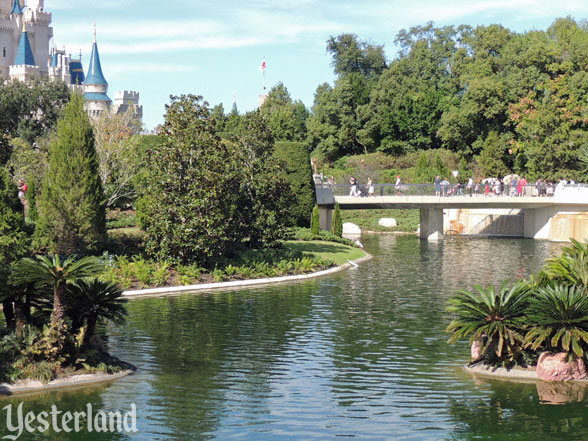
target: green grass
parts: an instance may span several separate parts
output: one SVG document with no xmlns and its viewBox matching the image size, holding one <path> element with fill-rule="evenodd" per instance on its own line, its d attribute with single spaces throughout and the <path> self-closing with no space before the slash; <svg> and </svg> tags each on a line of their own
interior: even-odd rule
<svg viewBox="0 0 588 441">
<path fill-rule="evenodd" d="M 419 210 L 409 209 L 382 209 L 380 210 L 341 210 L 342 219 L 344 223 L 349 222 L 356 224 L 364 231 L 384 232 L 389 231 L 415 232 L 419 223 Z M 395 218 L 399 226 L 390 228 L 383 227 L 378 224 L 380 218 Z"/>
<path fill-rule="evenodd" d="M 349 260 L 355 260 L 367 255 L 362 249 L 338 243 L 322 241 L 288 241 L 283 244 L 286 249 L 307 254 L 311 254 L 324 260 L 331 261 L 338 265 L 344 264 Z"/>
</svg>

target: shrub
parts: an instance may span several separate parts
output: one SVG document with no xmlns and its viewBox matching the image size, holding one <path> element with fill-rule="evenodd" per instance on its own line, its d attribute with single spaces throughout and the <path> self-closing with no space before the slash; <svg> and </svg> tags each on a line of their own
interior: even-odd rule
<svg viewBox="0 0 588 441">
<path fill-rule="evenodd" d="M 276 142 L 274 146 L 274 156 L 283 161 L 286 165 L 286 173 L 285 178 L 289 183 L 295 198 L 294 204 L 290 207 L 289 211 L 294 225 L 302 227 L 307 225 L 307 221 L 311 214 L 316 200 L 314 183 L 312 177 L 312 169 L 310 163 L 310 155 L 304 143 L 295 142 Z"/>
<path fill-rule="evenodd" d="M 83 106 L 83 97 L 73 92 L 71 100 L 64 109 L 64 115 L 58 122 L 57 134 L 50 146 L 49 155 L 49 166 L 43 182 L 42 191 L 38 200 L 39 218 L 35 233 L 39 244 L 47 244 L 51 250 L 62 254 L 95 252 L 100 250 L 106 239 L 106 226 L 104 196 L 98 168 L 92 127 Z"/>
<path fill-rule="evenodd" d="M 338 237 L 342 237 L 342 219 L 339 204 L 336 203 L 335 206 L 333 214 L 332 223 L 332 228 L 331 230 L 332 234 Z"/>
<path fill-rule="evenodd" d="M 588 297 L 580 287 L 571 287 L 559 285 L 540 288 L 535 296 L 531 297 L 529 311 L 525 321 L 530 328 L 525 337 L 525 346 L 535 350 L 543 346 L 550 350 L 572 352 L 580 358 L 584 355 L 583 345 L 588 344 Z"/>
<path fill-rule="evenodd" d="M 320 227 L 319 214 L 319 210 L 318 205 L 315 205 L 313 209 L 312 214 L 310 228 L 312 234 L 314 235 L 318 235 L 319 233 Z"/>
<path fill-rule="evenodd" d="M 489 361 L 504 364 L 511 364 L 516 362 L 520 359 L 525 326 L 525 312 L 529 302 L 530 292 L 527 283 L 523 281 L 518 282 L 508 289 L 506 280 L 497 291 L 491 286 L 485 289 L 478 285 L 474 287 L 476 291 L 472 292 L 461 290 L 452 295 L 448 302 L 447 311 L 455 315 L 454 319 L 450 323 L 446 331 L 450 333 L 449 343 L 454 343 L 463 338 L 469 337 L 471 342 L 478 340 L 483 342 L 482 352 L 488 354 Z"/>
</svg>

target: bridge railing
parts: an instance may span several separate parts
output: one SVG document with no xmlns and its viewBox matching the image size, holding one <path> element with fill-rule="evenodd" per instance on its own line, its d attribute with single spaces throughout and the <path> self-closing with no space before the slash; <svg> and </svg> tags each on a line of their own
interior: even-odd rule
<svg viewBox="0 0 588 441">
<path fill-rule="evenodd" d="M 323 183 L 317 185 L 317 187 L 328 188 L 332 189 L 334 196 L 355 196 L 359 197 L 380 196 L 428 196 L 455 197 L 459 196 L 468 197 L 501 197 L 508 196 L 512 197 L 523 196 L 554 196 L 555 185 L 543 185 L 539 187 L 532 183 L 522 187 L 511 185 L 487 184 L 476 184 L 470 187 L 465 184 L 447 184 L 441 185 L 437 188 L 434 184 L 372 184 L 373 192 L 370 192 L 370 188 L 365 184 L 359 184 L 355 187 L 348 184 L 334 184 Z"/>
</svg>

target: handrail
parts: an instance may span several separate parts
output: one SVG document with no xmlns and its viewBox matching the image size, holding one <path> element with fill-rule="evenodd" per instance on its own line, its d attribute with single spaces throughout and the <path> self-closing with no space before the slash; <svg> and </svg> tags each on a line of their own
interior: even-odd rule
<svg viewBox="0 0 588 441">
<path fill-rule="evenodd" d="M 486 197 L 509 196 L 513 197 L 530 196 L 554 196 L 556 185 L 543 185 L 529 184 L 522 187 L 506 184 L 476 184 L 472 186 L 465 184 L 444 184 L 436 188 L 435 184 L 372 184 L 373 191 L 365 184 L 359 184 L 355 186 L 348 184 L 334 184 L 323 183 L 316 184 L 316 188 L 330 188 L 335 196 L 355 196 L 359 197 L 380 196 L 428 196 L 451 197 Z M 568 184 L 564 187 L 588 187 L 588 184 Z"/>
</svg>

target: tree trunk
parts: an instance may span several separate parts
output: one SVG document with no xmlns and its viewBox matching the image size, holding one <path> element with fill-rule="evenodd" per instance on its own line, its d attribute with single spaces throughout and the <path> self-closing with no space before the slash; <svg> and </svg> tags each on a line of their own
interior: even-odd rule
<svg viewBox="0 0 588 441">
<path fill-rule="evenodd" d="M 53 311 L 52 310 L 51 324 L 54 325 L 65 320 L 65 304 L 66 284 L 63 282 L 54 288 Z"/>
<path fill-rule="evenodd" d="M 97 321 L 97 316 L 93 315 L 89 315 L 87 319 L 86 327 L 86 331 L 84 335 L 84 340 L 82 346 L 84 348 L 89 346 L 92 338 L 95 334 L 96 325 Z"/>
<path fill-rule="evenodd" d="M 13 304 L 11 300 L 4 300 L 2 303 L 5 320 L 8 330 L 13 331 L 15 330 L 16 322 L 15 324 L 14 309 Z"/>
<path fill-rule="evenodd" d="M 26 304 L 19 299 L 15 299 L 14 304 L 14 311 L 15 321 L 16 335 L 21 336 L 24 328 L 28 322 L 27 317 L 28 315 L 26 311 Z"/>
</svg>

